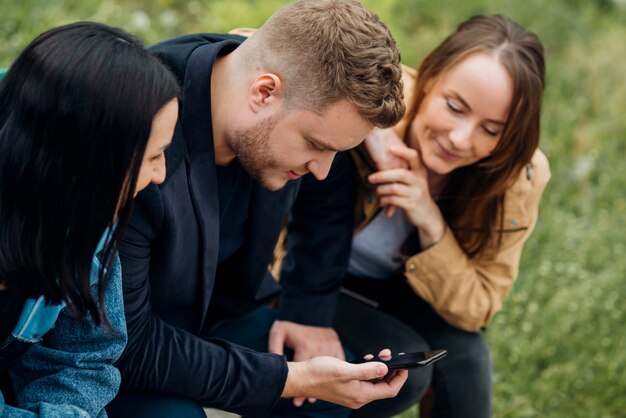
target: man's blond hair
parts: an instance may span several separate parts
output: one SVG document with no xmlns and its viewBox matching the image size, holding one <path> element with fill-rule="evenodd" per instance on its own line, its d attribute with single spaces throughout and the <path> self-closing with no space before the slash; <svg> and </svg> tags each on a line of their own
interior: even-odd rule
<svg viewBox="0 0 626 418">
<path fill-rule="evenodd" d="M 321 113 L 330 105 L 344 98 L 353 103 L 358 113 L 375 126 L 386 127 L 396 124 L 403 115 L 405 108 L 402 91 L 400 56 L 395 41 L 388 29 L 374 13 L 358 2 L 350 0 L 301 0 L 281 8 L 241 46 L 248 66 L 276 73 L 283 80 L 285 96 L 289 105 Z"/>
</svg>

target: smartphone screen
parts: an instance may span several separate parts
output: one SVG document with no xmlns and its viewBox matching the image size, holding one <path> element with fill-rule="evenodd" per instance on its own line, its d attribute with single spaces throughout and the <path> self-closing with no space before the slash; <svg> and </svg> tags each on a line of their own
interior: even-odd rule
<svg viewBox="0 0 626 418">
<path fill-rule="evenodd" d="M 439 349 L 423 352 L 401 353 L 390 356 L 379 357 L 375 357 L 371 360 L 359 359 L 350 362 L 356 364 L 375 361 L 385 363 L 389 370 L 408 369 L 423 367 L 433 363 L 443 358 L 447 355 L 447 351 L 444 349 Z"/>
</svg>

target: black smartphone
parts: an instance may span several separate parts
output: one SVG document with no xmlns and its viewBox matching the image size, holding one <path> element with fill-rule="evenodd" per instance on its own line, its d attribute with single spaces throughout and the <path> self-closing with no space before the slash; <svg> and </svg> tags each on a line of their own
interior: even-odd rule
<svg viewBox="0 0 626 418">
<path fill-rule="evenodd" d="M 369 360 L 362 359 L 356 359 L 350 362 L 356 364 L 358 364 L 375 361 L 385 363 L 389 370 L 408 369 L 423 367 L 433 363 L 447 356 L 447 350 L 443 349 L 438 349 L 429 351 L 408 353 L 402 353 L 391 355 L 392 356 L 375 357 Z"/>
</svg>

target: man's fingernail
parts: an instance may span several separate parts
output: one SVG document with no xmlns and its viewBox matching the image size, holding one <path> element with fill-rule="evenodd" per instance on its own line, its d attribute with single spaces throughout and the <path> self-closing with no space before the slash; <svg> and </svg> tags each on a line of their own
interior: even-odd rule
<svg viewBox="0 0 626 418">
<path fill-rule="evenodd" d="M 377 366 L 376 371 L 379 376 L 383 374 L 384 372 L 382 368 L 383 367 Z"/>
</svg>

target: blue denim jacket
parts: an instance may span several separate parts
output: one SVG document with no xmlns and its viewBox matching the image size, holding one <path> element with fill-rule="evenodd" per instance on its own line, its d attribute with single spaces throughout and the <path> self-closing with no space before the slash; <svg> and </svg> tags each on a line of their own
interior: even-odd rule
<svg viewBox="0 0 626 418">
<path fill-rule="evenodd" d="M 74 319 L 66 305 L 45 305 L 43 298 L 30 299 L 26 302 L 12 336 L 3 345 L 0 350 L 23 350 L 24 343 L 30 347 L 7 365 L 19 407 L 6 405 L 0 392 L 0 418 L 43 417 L 47 418 L 68 417 L 107 417 L 103 407 L 112 400 L 119 390 L 120 374 L 112 363 L 120 357 L 127 340 L 127 336 L 123 305 L 120 261 L 117 254 L 111 268 L 109 281 L 105 294 L 105 307 L 112 329 L 97 326 L 89 315 L 80 320 Z M 98 258 L 94 256 L 92 263 L 91 281 L 93 294 L 97 295 L 97 281 L 98 273 L 102 267 Z M 97 252 L 104 248 L 102 239 Z"/>
</svg>

